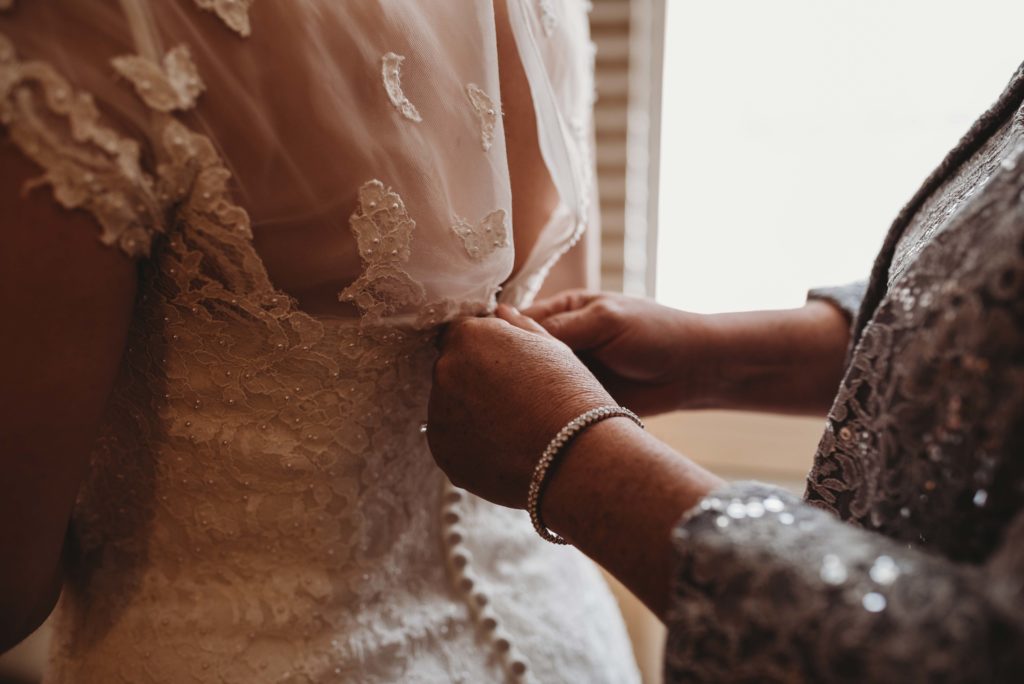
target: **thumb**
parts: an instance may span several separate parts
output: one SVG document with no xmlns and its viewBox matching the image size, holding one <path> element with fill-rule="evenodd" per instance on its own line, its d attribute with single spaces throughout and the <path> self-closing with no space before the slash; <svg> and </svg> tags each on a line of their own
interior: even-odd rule
<svg viewBox="0 0 1024 684">
<path fill-rule="evenodd" d="M 600 346 L 613 337 L 615 333 L 611 326 L 607 326 L 607 320 L 601 317 L 592 307 L 588 306 L 581 309 L 554 315 L 543 320 L 541 324 L 550 334 L 564 343 L 574 351 L 578 352 L 590 350 Z"/>
<path fill-rule="evenodd" d="M 551 336 L 548 331 L 533 319 L 525 315 L 513 307 L 503 304 L 497 306 L 495 313 L 496 317 L 526 331 L 531 332 L 550 338 Z"/>
</svg>

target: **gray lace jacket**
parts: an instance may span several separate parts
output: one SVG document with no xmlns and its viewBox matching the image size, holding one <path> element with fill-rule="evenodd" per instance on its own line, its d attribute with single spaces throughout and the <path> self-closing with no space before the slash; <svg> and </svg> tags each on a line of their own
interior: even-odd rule
<svg viewBox="0 0 1024 684">
<path fill-rule="evenodd" d="M 866 286 L 821 294 L 848 308 L 858 305 L 848 366 L 827 421 L 803 500 L 768 485 L 741 482 L 716 491 L 685 516 L 673 534 L 677 560 L 666 652 L 667 681 L 943 682 L 1024 681 L 1024 120 L 1024 64 L 998 101 L 972 128 L 896 218 Z"/>
</svg>

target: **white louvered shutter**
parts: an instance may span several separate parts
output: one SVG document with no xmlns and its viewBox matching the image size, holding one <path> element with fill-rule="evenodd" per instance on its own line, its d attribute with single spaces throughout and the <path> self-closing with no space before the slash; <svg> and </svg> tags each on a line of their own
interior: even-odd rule
<svg viewBox="0 0 1024 684">
<path fill-rule="evenodd" d="M 657 170 L 657 136 L 660 105 L 660 72 L 664 0 L 594 0 L 591 15 L 591 33 L 596 46 L 596 79 L 597 101 L 595 106 L 596 155 L 602 227 L 601 244 L 601 289 L 639 294 L 653 294 L 653 250 L 655 234 Z"/>
</svg>

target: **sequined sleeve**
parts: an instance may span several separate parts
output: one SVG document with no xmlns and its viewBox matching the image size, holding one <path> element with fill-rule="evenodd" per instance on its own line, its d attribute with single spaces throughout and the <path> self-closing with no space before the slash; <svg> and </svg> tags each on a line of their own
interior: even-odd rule
<svg viewBox="0 0 1024 684">
<path fill-rule="evenodd" d="M 814 300 L 825 301 L 831 303 L 844 313 L 851 322 L 856 318 L 867 287 L 867 280 L 861 280 L 839 286 L 816 288 L 809 291 L 807 297 L 809 301 Z"/>
<path fill-rule="evenodd" d="M 666 651 L 666 682 L 752 681 L 821 682 L 858 681 L 1008 681 L 1024 667 L 1021 633 L 1024 626 L 1020 595 L 1024 574 L 1024 518 L 1016 517 L 1001 547 L 984 566 L 956 564 L 940 556 L 910 549 L 878 533 L 854 527 L 778 488 L 756 483 L 738 483 L 714 492 L 684 517 L 673 534 L 677 565 L 668 617 L 669 635 Z"/>
</svg>

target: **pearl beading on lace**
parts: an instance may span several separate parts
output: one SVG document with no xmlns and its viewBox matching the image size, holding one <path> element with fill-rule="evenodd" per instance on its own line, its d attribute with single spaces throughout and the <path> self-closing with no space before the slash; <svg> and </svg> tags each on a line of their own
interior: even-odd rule
<svg viewBox="0 0 1024 684">
<path fill-rule="evenodd" d="M 529 487 L 527 507 L 533 526 L 539 535 L 545 540 L 558 545 L 568 545 L 568 541 L 547 529 L 541 518 L 539 510 L 540 498 L 548 472 L 554 460 L 566 444 L 582 430 L 597 422 L 616 416 L 629 418 L 641 428 L 645 427 L 643 421 L 633 412 L 623 407 L 615 406 L 605 406 L 588 410 L 572 420 L 559 431 L 545 449 L 534 470 Z"/>
<path fill-rule="evenodd" d="M 510 247 L 509 232 L 505 222 L 506 212 L 500 209 L 490 213 L 482 219 L 474 226 L 463 217 L 455 217 L 455 222 L 451 231 L 460 238 L 468 256 L 475 260 L 483 260 L 499 249 Z"/>
<path fill-rule="evenodd" d="M 391 51 L 382 56 L 381 65 L 381 71 L 384 87 L 389 100 L 402 116 L 409 120 L 417 123 L 422 122 L 422 118 L 417 109 L 405 95 L 401 85 L 401 65 L 406 58 Z"/>
<path fill-rule="evenodd" d="M 464 597 L 475 623 L 479 627 L 483 637 L 498 656 L 505 670 L 514 680 L 525 681 L 529 670 L 528 662 L 523 654 L 515 648 L 509 635 L 504 632 L 491 604 L 490 598 L 482 584 L 471 568 L 471 554 L 465 543 L 465 529 L 461 524 L 465 517 L 464 503 L 468 493 L 446 481 L 442 495 L 442 505 L 441 512 L 443 541 L 449 573 L 456 591 Z"/>
<path fill-rule="evenodd" d="M 490 150 L 493 144 L 496 126 L 500 113 L 500 109 L 485 91 L 475 84 L 470 83 L 465 86 L 465 92 L 479 120 L 481 143 L 482 148 L 485 152 Z"/>
</svg>

